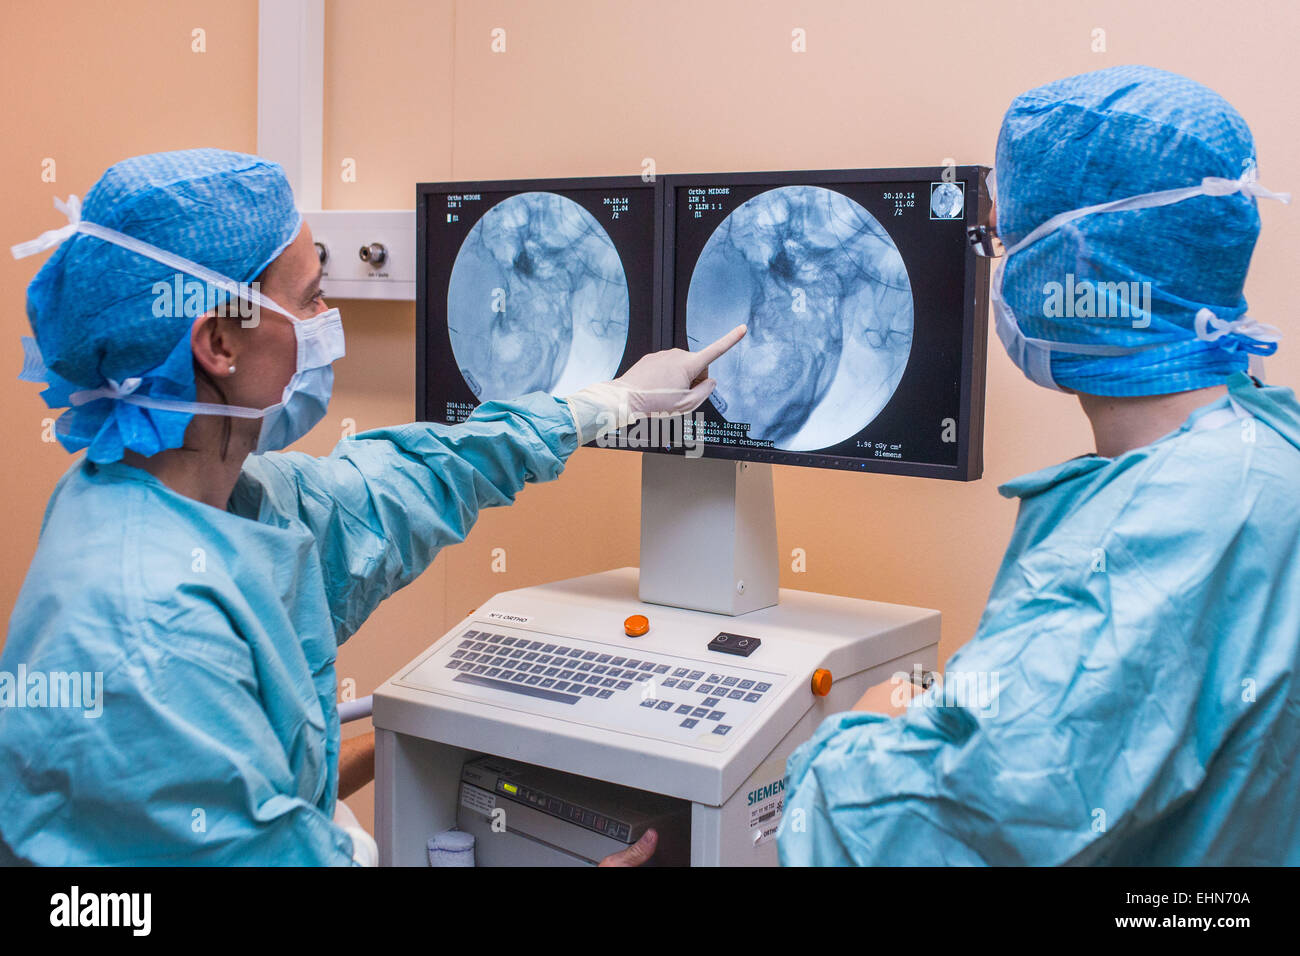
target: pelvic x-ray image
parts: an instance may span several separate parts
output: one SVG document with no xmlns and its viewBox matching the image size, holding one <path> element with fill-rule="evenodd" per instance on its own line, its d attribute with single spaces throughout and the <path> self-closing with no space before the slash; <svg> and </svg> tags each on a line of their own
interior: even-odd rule
<svg viewBox="0 0 1300 956">
<path fill-rule="evenodd" d="M 895 392 L 910 356 L 913 328 L 913 296 L 903 257 L 886 231 L 866 209 L 840 192 L 816 186 L 785 186 L 760 193 L 733 210 L 711 235 L 692 272 L 686 303 L 686 334 L 692 350 L 705 345 L 736 325 L 746 323 L 750 331 L 736 347 L 713 363 L 709 372 L 719 383 L 711 400 L 725 420 L 750 423 L 748 436 L 794 452 L 825 448 L 848 439 L 875 419 Z"/>
<path fill-rule="evenodd" d="M 932 219 L 955 219 L 960 218 L 964 210 L 964 194 L 961 187 L 954 183 L 944 182 L 932 184 L 931 191 L 930 210 Z"/>
<path fill-rule="evenodd" d="M 590 212 L 572 200 L 554 193 L 528 192 L 513 196 L 492 207 L 471 229 L 455 258 L 448 287 L 448 332 L 456 363 L 469 387 L 480 401 L 513 398 L 537 389 L 561 396 L 614 376 L 626 346 L 629 323 L 629 290 L 624 268 L 612 240 Z"/>
</svg>

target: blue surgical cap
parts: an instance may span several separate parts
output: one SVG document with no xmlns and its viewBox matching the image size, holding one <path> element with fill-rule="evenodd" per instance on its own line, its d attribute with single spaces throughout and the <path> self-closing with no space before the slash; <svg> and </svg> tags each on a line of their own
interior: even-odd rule
<svg viewBox="0 0 1300 956">
<path fill-rule="evenodd" d="M 27 288 L 27 313 L 51 386 L 42 394 L 51 408 L 68 406 L 70 393 L 139 377 L 138 395 L 192 401 L 196 396 L 189 331 L 196 317 L 229 299 L 227 293 L 154 260 L 91 235 L 75 232 L 58 247 Z M 80 219 L 112 229 L 190 260 L 240 283 L 253 282 L 296 237 L 302 225 L 288 180 L 278 164 L 250 155 L 208 148 L 136 156 L 111 166 L 87 194 Z M 99 400 L 68 409 L 58 420 L 56 435 L 69 452 L 89 447 L 88 457 L 97 463 L 119 460 L 127 448 L 145 456 L 180 446 L 192 413 L 151 409 L 119 401 Z M 168 297 L 168 308 L 158 308 L 160 296 Z"/>
<path fill-rule="evenodd" d="M 1261 223 L 1254 198 L 1240 194 L 1201 196 L 1154 208 L 1094 214 L 1075 219 L 1006 259 L 1001 290 L 1026 336 L 1055 342 L 1144 348 L 1126 355 L 1104 356 L 1051 352 L 1051 375 L 1059 386 L 1107 397 L 1174 393 L 1221 384 L 1230 373 L 1247 368 L 1248 356 L 1238 335 L 1208 342 L 1195 336 L 1195 315 L 1204 307 L 1224 321 L 1239 319 L 1247 310 L 1242 288 Z M 1118 66 L 1063 79 L 1019 95 L 1008 109 L 999 134 L 996 161 L 998 233 L 1008 247 L 1059 213 L 1151 192 L 1196 185 L 1206 177 L 1239 178 L 1256 164 L 1253 140 L 1245 121 L 1220 95 L 1188 78 L 1145 66 Z M 1111 306 L 1111 316 L 1059 315 L 1061 300 L 1046 295 L 1049 282 L 1065 290 L 1091 283 L 1128 283 L 1149 315 L 1149 326 L 1135 328 L 1133 316 Z"/>
</svg>

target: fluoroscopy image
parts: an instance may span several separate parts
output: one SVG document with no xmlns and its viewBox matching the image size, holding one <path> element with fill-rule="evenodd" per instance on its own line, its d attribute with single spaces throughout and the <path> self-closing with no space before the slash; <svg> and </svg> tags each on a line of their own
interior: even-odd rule
<svg viewBox="0 0 1300 956">
<path fill-rule="evenodd" d="M 629 323 L 629 290 L 623 266 L 613 241 L 589 211 L 572 200 L 554 193 L 533 192 L 517 194 L 493 206 L 471 229 L 457 254 L 448 286 L 448 322 L 451 347 L 462 376 L 480 401 L 511 398 L 539 390 L 562 396 L 592 383 L 614 378 L 626 346 Z"/>
<path fill-rule="evenodd" d="M 824 448 L 846 440 L 870 423 L 888 403 L 899 383 L 912 349 L 913 297 L 904 260 L 889 235 L 869 212 L 844 194 L 817 186 L 786 186 L 763 192 L 732 211 L 709 238 L 691 276 L 686 305 L 687 338 L 692 349 L 701 348 L 741 322 L 749 326 L 747 337 L 709 368 L 718 385 L 711 400 L 725 420 L 750 423 L 749 438 L 771 441 L 779 450 L 804 451 Z"/>
<path fill-rule="evenodd" d="M 961 187 L 954 183 L 945 182 L 932 186 L 930 206 L 932 219 L 953 219 L 960 218 L 964 210 L 964 194 Z"/>
</svg>

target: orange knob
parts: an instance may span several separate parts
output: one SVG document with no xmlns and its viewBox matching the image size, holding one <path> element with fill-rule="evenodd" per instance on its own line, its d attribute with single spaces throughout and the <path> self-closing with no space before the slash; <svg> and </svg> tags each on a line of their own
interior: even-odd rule
<svg viewBox="0 0 1300 956">
<path fill-rule="evenodd" d="M 831 672 L 825 669 L 817 669 L 812 676 L 811 684 L 811 688 L 814 695 L 823 697 L 829 694 L 833 680 Z"/>
<path fill-rule="evenodd" d="M 649 620 L 643 615 L 633 615 L 626 618 L 624 623 L 625 633 L 631 637 L 639 637 L 645 635 L 649 629 Z"/>
</svg>

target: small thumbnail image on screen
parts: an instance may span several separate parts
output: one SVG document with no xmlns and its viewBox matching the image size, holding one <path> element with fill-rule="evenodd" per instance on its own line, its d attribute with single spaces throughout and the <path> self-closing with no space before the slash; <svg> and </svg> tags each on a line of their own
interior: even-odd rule
<svg viewBox="0 0 1300 956">
<path fill-rule="evenodd" d="M 888 233 L 865 208 L 841 192 L 803 184 L 776 188 L 758 194 L 733 210 L 711 235 L 693 269 L 686 301 L 686 333 L 691 349 L 698 349 L 740 323 L 748 324 L 748 334 L 736 347 L 713 363 L 709 371 L 719 384 L 710 400 L 725 420 L 749 424 L 748 438 L 772 442 L 778 450 L 807 451 L 824 448 L 851 438 L 877 417 L 897 389 L 910 355 L 913 335 L 913 293 L 903 258 Z"/>
<path fill-rule="evenodd" d="M 961 184 L 947 182 L 931 183 L 930 212 L 930 218 L 944 220 L 962 218 L 964 211 L 964 194 Z"/>
<path fill-rule="evenodd" d="M 493 207 L 472 227 L 457 254 L 448 285 L 449 338 L 456 363 L 472 393 L 481 401 L 512 398 L 539 390 L 563 396 L 588 384 L 613 378 L 627 344 L 629 324 L 629 290 L 624 268 L 613 241 L 591 213 L 569 198 L 545 191 L 513 195 Z"/>
</svg>

